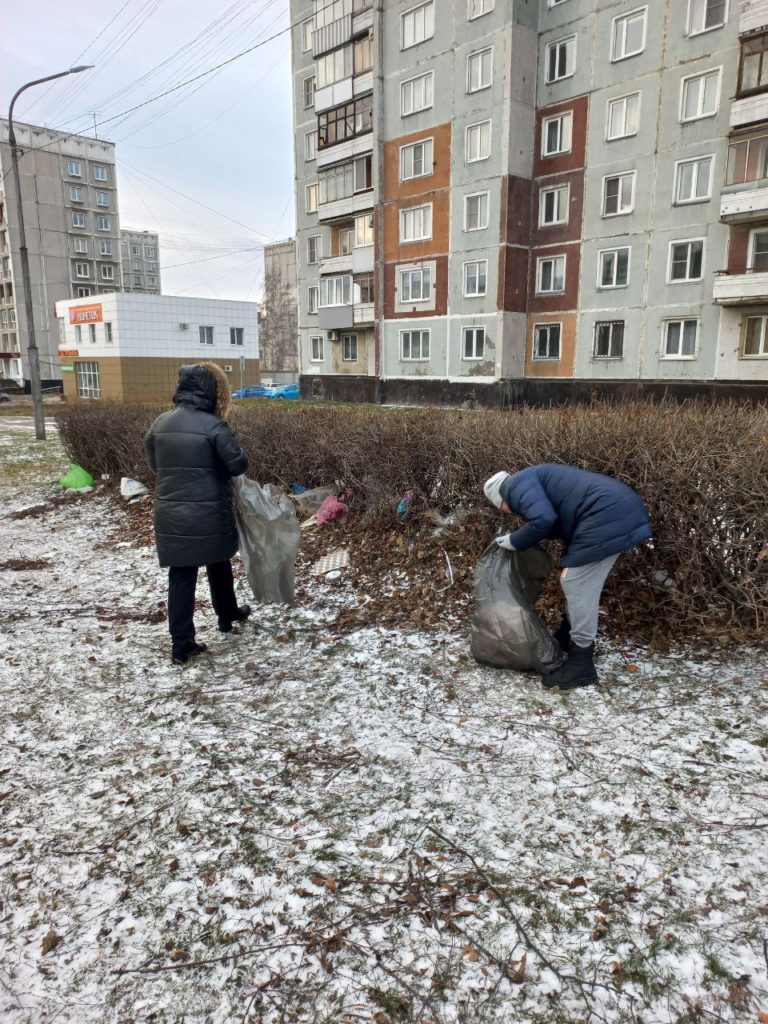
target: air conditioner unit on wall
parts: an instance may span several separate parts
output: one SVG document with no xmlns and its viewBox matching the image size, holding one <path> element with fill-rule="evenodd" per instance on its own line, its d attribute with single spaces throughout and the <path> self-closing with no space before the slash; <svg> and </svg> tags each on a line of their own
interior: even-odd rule
<svg viewBox="0 0 768 1024">
<path fill-rule="evenodd" d="M 188 323 L 180 322 L 178 326 L 180 330 L 185 331 L 189 329 L 189 325 Z"/>
<path fill-rule="evenodd" d="M 339 341 L 339 332 L 335 330 L 329 330 L 327 333 L 328 340 L 331 342 Z"/>
<path fill-rule="evenodd" d="M 232 365 L 225 365 L 223 370 L 227 373 L 232 373 L 233 368 Z"/>
</svg>

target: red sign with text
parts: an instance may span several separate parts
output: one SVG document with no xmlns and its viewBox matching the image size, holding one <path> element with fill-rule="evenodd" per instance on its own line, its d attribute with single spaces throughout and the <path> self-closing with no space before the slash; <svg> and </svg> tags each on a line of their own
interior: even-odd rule
<svg viewBox="0 0 768 1024">
<path fill-rule="evenodd" d="M 102 304 L 89 304 L 69 308 L 69 324 L 96 323 L 102 322 Z"/>
</svg>

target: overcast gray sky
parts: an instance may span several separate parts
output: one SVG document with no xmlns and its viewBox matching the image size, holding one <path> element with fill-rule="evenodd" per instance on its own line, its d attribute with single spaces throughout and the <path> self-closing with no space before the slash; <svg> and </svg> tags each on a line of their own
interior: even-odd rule
<svg viewBox="0 0 768 1024">
<path fill-rule="evenodd" d="M 64 0 L 5 0 L 0 60 L 0 109 L 5 117 L 13 92 L 25 82 L 79 64 L 96 64 L 96 69 L 29 91 L 17 102 L 16 119 L 92 136 L 95 111 L 98 136 L 116 142 L 121 226 L 160 231 L 163 292 L 175 294 L 252 299 L 261 296 L 263 280 L 261 252 L 244 251 L 292 234 L 294 225 L 289 0 Z M 117 120 L 111 118 L 273 36 L 278 36 L 217 72 Z"/>
</svg>

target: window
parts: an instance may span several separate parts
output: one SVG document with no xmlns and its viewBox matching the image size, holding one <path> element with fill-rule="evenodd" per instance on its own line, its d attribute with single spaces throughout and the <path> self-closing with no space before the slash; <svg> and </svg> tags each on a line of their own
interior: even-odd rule
<svg viewBox="0 0 768 1024">
<path fill-rule="evenodd" d="M 107 168 L 103 166 L 93 166 L 93 174 L 94 180 L 104 182 L 108 180 Z"/>
<path fill-rule="evenodd" d="M 350 227 L 351 228 L 339 228 L 339 251 L 338 255 L 343 256 L 350 256 L 352 251 L 354 236 L 354 228 Z"/>
<path fill-rule="evenodd" d="M 372 157 L 369 155 L 356 158 L 353 165 L 354 171 L 354 192 L 358 193 L 363 191 L 367 191 L 373 188 Z"/>
<path fill-rule="evenodd" d="M 96 202 L 97 206 L 104 207 L 109 207 L 109 194 L 104 191 L 96 191 Z"/>
<path fill-rule="evenodd" d="M 76 274 L 78 278 L 89 278 L 90 274 L 90 264 L 83 262 L 76 262 Z"/>
<path fill-rule="evenodd" d="M 148 286 L 154 287 L 157 283 L 155 277 L 151 276 L 149 277 L 148 278 Z"/>
<path fill-rule="evenodd" d="M 411 303 L 428 301 L 432 298 L 431 267 L 426 267 L 421 269 L 400 271 L 399 299 L 401 303 Z"/>
<path fill-rule="evenodd" d="M 374 302 L 374 278 L 372 274 L 366 274 L 364 275 L 359 275 L 354 278 L 354 282 L 359 291 L 359 302 L 362 304 L 370 304 Z"/>
<path fill-rule="evenodd" d="M 561 323 L 551 323 L 549 324 L 537 324 L 534 329 L 533 344 L 533 360 L 560 360 Z"/>
<path fill-rule="evenodd" d="M 78 324 L 75 327 L 75 342 L 78 347 L 80 347 L 82 343 L 82 326 Z M 90 288 L 86 291 L 90 294 Z"/>
<path fill-rule="evenodd" d="M 431 138 L 415 143 L 400 148 L 400 180 L 404 181 L 419 177 L 431 175 L 433 171 L 433 141 Z"/>
<path fill-rule="evenodd" d="M 148 272 L 152 273 L 156 273 L 158 269 L 158 267 L 156 263 L 149 263 L 147 267 Z"/>
<path fill-rule="evenodd" d="M 401 357 L 403 361 L 424 360 L 429 359 L 430 349 L 430 330 L 410 330 L 400 332 L 401 344 Z"/>
<path fill-rule="evenodd" d="M 70 160 L 67 164 L 67 172 L 70 177 L 82 177 L 82 164 L 78 161 Z"/>
<path fill-rule="evenodd" d="M 429 239 L 432 235 L 432 203 L 422 206 L 406 208 L 400 211 L 400 243 Z"/>
<path fill-rule="evenodd" d="M 494 0 L 468 0 L 468 20 L 473 20 L 490 12 L 494 9 Z"/>
<path fill-rule="evenodd" d="M 487 272 L 488 260 L 466 262 L 463 266 L 464 270 L 463 277 L 465 297 L 477 297 L 486 295 L 487 285 Z"/>
<path fill-rule="evenodd" d="M 104 322 L 104 328 L 105 342 L 109 344 L 113 343 L 113 327 L 111 322 Z"/>
<path fill-rule="evenodd" d="M 199 339 L 201 344 L 208 345 L 213 345 L 214 341 L 214 327 L 202 325 L 199 328 Z"/>
<path fill-rule="evenodd" d="M 741 42 L 741 56 L 737 94 L 740 96 L 761 91 L 768 87 L 768 60 L 765 56 L 768 52 L 768 33 L 762 33 L 745 39 Z"/>
<path fill-rule="evenodd" d="M 602 215 L 607 217 L 625 214 L 632 212 L 634 205 L 635 172 L 631 171 L 617 175 L 605 177 L 603 181 L 603 198 Z"/>
<path fill-rule="evenodd" d="M 134 285 L 135 286 L 140 287 L 142 284 L 142 277 L 139 275 L 134 275 L 133 279 Z"/>
<path fill-rule="evenodd" d="M 371 35 L 367 34 L 353 42 L 353 74 L 356 76 L 372 70 L 373 66 L 373 39 Z"/>
<path fill-rule="evenodd" d="M 764 316 L 747 316 L 744 322 L 742 356 L 747 358 L 752 357 L 768 357 L 768 332 L 766 328 L 768 317 Z"/>
<path fill-rule="evenodd" d="M 749 269 L 755 271 L 763 272 L 768 270 L 768 231 L 762 230 L 757 230 L 752 232 L 750 239 L 749 256 Z"/>
<path fill-rule="evenodd" d="M 83 191 L 82 187 L 70 186 L 70 199 L 72 202 L 76 202 L 80 203 L 83 202 Z"/>
<path fill-rule="evenodd" d="M 713 115 L 717 113 L 719 94 L 720 70 L 714 70 L 703 74 L 684 78 L 682 84 L 680 121 L 685 122 Z"/>
<path fill-rule="evenodd" d="M 88 325 L 89 336 L 89 340 L 91 344 L 96 344 L 96 326 L 93 322 Z"/>
<path fill-rule="evenodd" d="M 141 247 L 138 245 L 134 245 L 130 248 L 132 248 L 132 256 L 140 256 L 141 254 Z"/>
<path fill-rule="evenodd" d="M 80 254 L 84 254 L 88 252 L 88 244 L 87 239 L 79 237 L 74 239 L 74 248 L 75 252 Z"/>
<path fill-rule="evenodd" d="M 244 343 L 243 339 L 244 335 L 244 329 L 241 327 L 231 327 L 229 332 L 230 336 L 230 344 L 236 346 L 242 347 Z"/>
<path fill-rule="evenodd" d="M 102 239 L 99 244 L 100 250 L 100 255 L 108 257 L 112 255 L 112 244 L 111 240 L 106 240 Z"/>
<path fill-rule="evenodd" d="M 546 157 L 556 155 L 561 153 L 570 152 L 572 143 L 572 131 L 573 113 L 569 111 L 543 120 L 542 127 L 542 156 Z"/>
<path fill-rule="evenodd" d="M 485 327 L 468 327 L 463 329 L 463 360 L 482 360 L 484 357 Z"/>
<path fill-rule="evenodd" d="M 322 278 L 320 282 L 320 300 L 319 304 L 321 308 L 331 306 L 350 305 L 352 301 L 352 279 L 350 275 Z"/>
<path fill-rule="evenodd" d="M 314 23 L 314 19 L 310 18 L 301 23 L 301 41 L 302 51 L 305 52 L 312 50 L 313 43 Z"/>
<path fill-rule="evenodd" d="M 401 15 L 401 49 L 404 50 L 428 39 L 434 35 L 434 0 L 432 0 L 406 12 Z"/>
<path fill-rule="evenodd" d="M 595 323 L 593 354 L 594 359 L 623 359 L 624 321 L 600 321 Z"/>
<path fill-rule="evenodd" d="M 145 246 L 144 252 L 147 259 L 156 259 L 156 250 L 154 246 Z"/>
<path fill-rule="evenodd" d="M 700 280 L 702 276 L 704 244 L 702 239 L 681 242 L 670 242 L 669 269 L 668 281 L 673 282 L 691 281 Z"/>
<path fill-rule="evenodd" d="M 489 195 L 488 191 L 483 193 L 472 194 L 465 197 L 464 222 L 464 231 L 472 231 L 484 229 L 488 227 Z"/>
<path fill-rule="evenodd" d="M 101 265 L 101 276 L 102 280 L 109 281 L 114 281 L 114 267 L 110 265 Z"/>
<path fill-rule="evenodd" d="M 689 0 L 688 23 L 688 34 L 693 35 L 720 27 L 725 24 L 727 13 L 727 0 Z"/>
<path fill-rule="evenodd" d="M 73 212 L 71 215 L 71 220 L 73 228 L 85 228 L 86 224 L 86 215 L 81 212 Z"/>
<path fill-rule="evenodd" d="M 318 134 L 316 130 L 315 130 L 305 133 L 305 160 L 308 161 L 314 160 L 316 156 Z"/>
<path fill-rule="evenodd" d="M 613 19 L 612 52 L 612 61 L 618 61 L 639 54 L 644 50 L 645 42 L 647 7 Z"/>
<path fill-rule="evenodd" d="M 469 163 L 487 159 L 491 156 L 491 120 L 469 125 L 466 130 L 465 147 L 465 162 Z"/>
<path fill-rule="evenodd" d="M 433 104 L 434 73 L 430 71 L 417 77 L 401 82 L 401 116 L 407 116 L 417 112 L 431 108 Z"/>
<path fill-rule="evenodd" d="M 344 334 L 342 337 L 342 361 L 351 362 L 356 362 L 358 358 L 358 339 L 356 334 Z"/>
<path fill-rule="evenodd" d="M 705 201 L 709 198 L 712 173 L 712 156 L 677 162 L 676 167 L 675 194 L 675 202 L 679 204 Z"/>
<path fill-rule="evenodd" d="M 339 49 L 334 50 L 317 59 L 315 63 L 316 81 L 315 89 L 320 89 L 352 77 L 353 71 L 353 49 L 350 44 Z"/>
<path fill-rule="evenodd" d="M 317 212 L 318 206 L 318 183 L 314 183 L 306 186 L 306 213 L 308 214 Z"/>
<path fill-rule="evenodd" d="M 613 140 L 633 136 L 637 134 L 639 128 L 640 102 L 640 93 L 637 92 L 610 100 L 607 106 L 607 128 L 606 135 L 608 140 Z"/>
<path fill-rule="evenodd" d="M 322 336 L 312 336 L 310 339 L 310 362 L 323 362 L 323 354 L 324 340 Z"/>
<path fill-rule="evenodd" d="M 81 287 L 77 287 L 77 297 L 85 297 L 90 296 L 91 292 L 91 288 L 79 286 Z"/>
<path fill-rule="evenodd" d="M 319 285 L 308 286 L 308 314 L 315 314 L 318 312 L 319 300 Z"/>
<path fill-rule="evenodd" d="M 493 56 L 493 48 L 491 47 L 469 54 L 467 60 L 467 79 L 466 90 L 468 94 L 491 87 L 492 82 Z"/>
<path fill-rule="evenodd" d="M 355 218 L 354 231 L 354 247 L 360 247 L 373 245 L 373 216 L 369 214 L 365 214 Z"/>
<path fill-rule="evenodd" d="M 321 257 L 322 235 L 317 235 L 307 237 L 307 262 L 310 266 L 318 263 Z"/>
<path fill-rule="evenodd" d="M 563 292 L 565 285 L 565 256 L 537 258 L 536 289 L 537 294 L 550 294 Z"/>
<path fill-rule="evenodd" d="M 141 262 L 138 260 L 134 260 L 132 263 L 132 270 L 135 271 L 141 271 L 142 267 L 141 266 Z"/>
<path fill-rule="evenodd" d="M 372 131 L 373 125 L 373 105 L 372 96 L 368 95 L 319 114 L 317 135 L 318 147 L 322 149 L 340 142 Z"/>
<path fill-rule="evenodd" d="M 696 352 L 699 320 L 693 319 L 678 319 L 665 321 L 663 328 L 663 345 L 662 358 L 690 359 L 695 358 Z"/>
<path fill-rule="evenodd" d="M 77 392 L 79 397 L 97 399 L 101 397 L 99 370 L 99 364 L 96 362 L 77 362 L 75 365 Z"/>
<path fill-rule="evenodd" d="M 307 109 L 312 108 L 314 104 L 314 96 L 316 85 L 316 80 L 314 75 L 303 78 L 303 98 L 304 108 Z"/>
<path fill-rule="evenodd" d="M 569 185 L 564 185 L 540 190 L 539 213 L 539 226 L 549 226 L 567 223 L 569 212 Z"/>
<path fill-rule="evenodd" d="M 627 287 L 629 281 L 630 247 L 625 247 L 600 251 L 598 255 L 598 280 L 597 285 L 598 289 L 606 289 Z"/>
<path fill-rule="evenodd" d="M 99 216 L 97 219 L 97 226 L 99 230 L 109 231 L 111 226 L 110 218 L 105 216 Z"/>
<path fill-rule="evenodd" d="M 546 51 L 546 83 L 552 83 L 574 75 L 576 50 L 576 36 L 574 35 L 548 44 Z"/>
</svg>

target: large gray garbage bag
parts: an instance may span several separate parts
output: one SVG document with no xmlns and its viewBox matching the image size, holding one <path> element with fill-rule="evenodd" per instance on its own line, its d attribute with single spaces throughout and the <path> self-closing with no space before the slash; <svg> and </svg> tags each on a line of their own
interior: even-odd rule
<svg viewBox="0 0 768 1024">
<path fill-rule="evenodd" d="M 551 559 L 543 549 L 535 547 L 522 552 L 506 551 L 492 542 L 482 554 L 477 564 L 474 589 L 475 609 L 472 621 L 471 654 L 480 662 L 500 667 L 541 672 L 547 667 L 553 668 L 563 659 L 559 646 L 537 614 L 534 605 L 542 586 L 552 569 Z"/>
<path fill-rule="evenodd" d="M 294 601 L 294 572 L 300 537 L 300 530 L 294 506 L 288 497 L 269 484 L 264 489 L 256 482 L 242 475 L 232 479 L 232 490 L 239 541 L 239 548 L 251 589 L 257 601 L 292 605 Z"/>
</svg>

